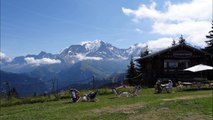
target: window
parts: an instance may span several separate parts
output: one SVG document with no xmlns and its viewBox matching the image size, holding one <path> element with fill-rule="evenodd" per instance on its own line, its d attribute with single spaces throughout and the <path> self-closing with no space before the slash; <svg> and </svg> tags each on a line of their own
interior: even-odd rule
<svg viewBox="0 0 213 120">
<path fill-rule="evenodd" d="M 170 61 L 168 64 L 168 68 L 177 68 L 178 66 L 177 61 Z"/>
<path fill-rule="evenodd" d="M 176 60 L 165 60 L 164 63 L 164 68 L 177 68 L 178 66 L 178 64 Z"/>
<path fill-rule="evenodd" d="M 189 64 L 188 66 L 189 62 L 190 61 L 179 61 L 178 63 L 178 67 L 179 69 L 183 69 L 188 68 Z"/>
<path fill-rule="evenodd" d="M 164 60 L 164 71 L 174 71 L 176 69 L 182 70 L 183 69 L 188 68 L 189 64 L 189 60 Z"/>
</svg>

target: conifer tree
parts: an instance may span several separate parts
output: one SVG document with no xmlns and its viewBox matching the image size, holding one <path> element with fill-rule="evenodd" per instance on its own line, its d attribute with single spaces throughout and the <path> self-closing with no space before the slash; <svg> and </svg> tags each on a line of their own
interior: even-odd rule
<svg viewBox="0 0 213 120">
<path fill-rule="evenodd" d="M 144 51 L 141 51 L 140 58 L 142 58 L 148 55 L 149 55 L 148 45 L 146 45 Z M 137 60 L 136 68 L 138 75 L 142 73 L 142 64 L 138 61 Z"/>
<path fill-rule="evenodd" d="M 16 97 L 18 97 L 18 93 L 15 88 L 12 88 L 10 92 L 11 94 L 11 96 Z"/>
<path fill-rule="evenodd" d="M 127 80 L 130 85 L 136 85 L 137 84 L 136 81 L 135 77 L 137 77 L 137 72 L 136 71 L 134 62 L 132 57 L 131 56 L 130 64 L 128 66 L 126 77 Z"/>
<path fill-rule="evenodd" d="M 143 57 L 148 55 L 149 53 L 149 52 L 148 48 L 149 50 L 148 45 L 146 45 L 145 48 L 144 52 L 139 56 L 142 57 Z"/>
<path fill-rule="evenodd" d="M 213 54 L 213 20 L 212 23 L 212 28 L 211 26 L 212 30 L 209 31 L 209 35 L 206 35 L 206 38 L 210 40 L 205 41 L 207 45 L 207 47 L 205 47 L 204 51 L 205 49 L 205 51 L 210 53 Z"/>
<path fill-rule="evenodd" d="M 176 42 L 173 38 L 172 45 L 172 46 L 176 45 Z"/>
<path fill-rule="evenodd" d="M 183 35 L 181 35 L 181 37 L 179 39 L 179 44 L 185 44 L 185 38 L 184 40 Z"/>
</svg>

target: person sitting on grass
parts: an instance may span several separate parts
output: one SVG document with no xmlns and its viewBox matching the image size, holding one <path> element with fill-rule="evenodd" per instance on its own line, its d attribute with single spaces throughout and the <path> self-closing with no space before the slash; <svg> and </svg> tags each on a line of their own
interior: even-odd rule
<svg viewBox="0 0 213 120">
<path fill-rule="evenodd" d="M 183 86 L 181 81 L 178 81 L 176 84 L 176 90 L 178 91 L 182 91 L 183 90 Z"/>
<path fill-rule="evenodd" d="M 71 98 L 72 102 L 78 102 L 80 99 L 80 92 L 76 89 L 72 89 L 70 90 L 71 94 Z"/>
<path fill-rule="evenodd" d="M 155 93 L 161 93 L 162 91 L 161 82 L 162 81 L 158 80 L 157 81 L 154 87 L 155 87 Z"/>
<path fill-rule="evenodd" d="M 138 96 L 138 93 L 142 90 L 142 86 L 138 86 L 134 88 L 136 89 L 132 90 L 134 91 L 130 93 L 133 95 Z"/>
<path fill-rule="evenodd" d="M 173 87 L 173 83 L 170 79 L 168 85 L 167 83 L 165 88 L 168 94 L 169 93 L 170 93 Z"/>
<path fill-rule="evenodd" d="M 98 90 L 97 91 L 88 93 L 89 94 L 85 94 L 83 97 L 83 101 L 86 102 L 90 102 L 95 101 L 95 97 L 97 96 Z"/>
</svg>

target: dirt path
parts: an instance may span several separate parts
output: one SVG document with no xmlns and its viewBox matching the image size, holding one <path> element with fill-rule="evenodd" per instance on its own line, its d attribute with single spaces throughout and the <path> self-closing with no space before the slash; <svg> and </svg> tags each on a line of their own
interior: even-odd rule
<svg viewBox="0 0 213 120">
<path fill-rule="evenodd" d="M 213 95 L 211 94 L 204 94 L 206 95 L 201 95 L 193 96 L 195 95 L 191 96 L 185 96 L 177 97 L 169 99 L 162 99 L 163 101 L 167 101 L 180 100 L 186 100 L 193 99 L 200 98 L 213 97 Z"/>
<path fill-rule="evenodd" d="M 108 107 L 106 107 L 99 109 L 94 109 L 90 111 L 97 114 L 114 113 L 116 112 L 129 114 L 133 113 L 136 113 L 138 109 L 140 109 L 145 106 L 144 105 L 143 103 L 136 103 L 138 104 L 124 105 L 120 105 Z"/>
</svg>

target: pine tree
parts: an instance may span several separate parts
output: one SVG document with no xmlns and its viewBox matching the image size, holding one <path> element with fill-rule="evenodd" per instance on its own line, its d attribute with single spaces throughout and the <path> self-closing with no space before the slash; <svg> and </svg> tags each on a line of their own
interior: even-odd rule
<svg viewBox="0 0 213 120">
<path fill-rule="evenodd" d="M 8 81 L 6 81 L 5 86 L 6 84 L 7 92 L 7 99 L 10 100 L 11 98 L 11 89 L 10 85 Z"/>
<path fill-rule="evenodd" d="M 173 38 L 172 45 L 173 46 L 177 45 L 176 44 L 176 42 Z"/>
<path fill-rule="evenodd" d="M 148 45 L 147 46 L 146 44 L 145 49 L 143 53 L 141 53 L 140 57 L 143 57 L 148 55 L 149 54 Z"/>
<path fill-rule="evenodd" d="M 210 53 L 213 54 L 213 20 L 212 23 L 212 28 L 211 26 L 212 30 L 209 31 L 209 35 L 206 35 L 206 38 L 210 40 L 205 41 L 207 45 L 207 47 L 205 47 L 204 51 L 205 49 L 205 51 Z"/>
<path fill-rule="evenodd" d="M 183 35 L 181 35 L 181 37 L 179 39 L 179 44 L 185 44 L 185 38 L 184 40 Z"/>
<path fill-rule="evenodd" d="M 15 88 L 12 88 L 10 92 L 11 94 L 11 96 L 16 97 L 18 97 L 18 93 Z"/>
<path fill-rule="evenodd" d="M 137 81 L 135 77 L 137 77 L 137 73 L 135 67 L 135 65 L 133 61 L 133 59 L 131 56 L 130 65 L 128 67 L 126 77 L 127 80 L 130 85 L 136 85 L 137 83 Z"/>
<path fill-rule="evenodd" d="M 149 55 L 148 44 L 147 46 L 146 44 L 145 49 L 144 51 L 141 51 L 140 58 L 142 58 L 148 55 Z M 142 73 L 142 64 L 138 61 L 137 60 L 136 68 L 138 75 Z"/>
<path fill-rule="evenodd" d="M 143 79 L 141 78 L 145 77 L 141 74 L 143 74 L 143 66 L 141 62 L 139 61 L 141 60 L 138 60 L 136 66 L 136 70 L 138 77 L 137 75 L 137 80 L 136 80 L 138 84 L 141 84 Z M 147 44 L 144 49 L 144 51 L 141 51 L 140 58 L 138 59 L 140 59 L 148 55 L 149 55 L 149 49 Z"/>
</svg>

